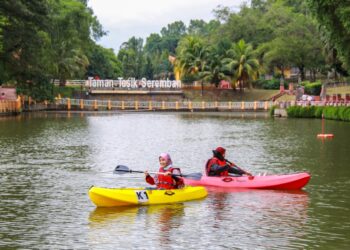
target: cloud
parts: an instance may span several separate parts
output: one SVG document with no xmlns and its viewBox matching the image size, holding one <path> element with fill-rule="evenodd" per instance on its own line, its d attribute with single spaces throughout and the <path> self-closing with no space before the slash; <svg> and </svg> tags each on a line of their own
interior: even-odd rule
<svg viewBox="0 0 350 250">
<path fill-rule="evenodd" d="M 174 1 L 166 0 L 126 0 L 122 1 L 114 0 L 90 0 L 89 5 L 93 10 L 95 14 L 106 31 L 108 31 L 108 35 L 102 38 L 98 43 L 105 47 L 112 48 L 117 52 L 121 44 L 133 36 L 140 37 L 145 40 L 148 35 L 152 33 L 159 33 L 162 27 L 166 27 L 170 23 L 181 20 L 188 26 L 190 19 L 202 19 L 208 21 L 214 18 L 212 11 L 219 5 L 226 6 L 238 9 L 244 0 L 178 0 Z"/>
</svg>

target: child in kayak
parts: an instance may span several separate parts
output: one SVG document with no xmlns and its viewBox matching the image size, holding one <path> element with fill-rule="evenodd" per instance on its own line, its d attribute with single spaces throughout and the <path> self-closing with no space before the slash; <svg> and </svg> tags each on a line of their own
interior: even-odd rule
<svg viewBox="0 0 350 250">
<path fill-rule="evenodd" d="M 225 159 L 225 155 L 226 149 L 222 147 L 217 147 L 216 149 L 212 151 L 213 153 L 213 157 L 207 161 L 206 166 L 206 172 L 207 176 L 229 176 L 229 173 L 234 174 L 240 176 L 244 175 L 253 176 L 248 172 L 243 170 L 233 163 Z"/>
<path fill-rule="evenodd" d="M 159 172 L 153 179 L 153 177 L 149 175 L 148 171 L 145 171 L 146 181 L 148 183 L 152 185 L 156 185 L 157 189 L 178 189 L 184 187 L 184 183 L 182 178 L 180 177 L 181 173 L 180 169 L 178 168 L 173 168 L 172 165 L 172 161 L 169 154 L 165 153 L 163 153 L 159 156 L 159 160 L 160 166 L 158 173 Z"/>
</svg>

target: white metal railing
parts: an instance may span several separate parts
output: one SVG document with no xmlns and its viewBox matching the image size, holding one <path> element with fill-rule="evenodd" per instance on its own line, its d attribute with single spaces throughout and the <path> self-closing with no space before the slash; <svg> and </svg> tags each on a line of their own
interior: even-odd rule
<svg viewBox="0 0 350 250">
<path fill-rule="evenodd" d="M 271 108 L 275 104 L 271 101 L 241 102 L 203 102 L 205 101 L 198 102 L 184 101 L 180 102 L 168 101 L 117 101 L 107 100 L 75 99 L 63 98 L 61 99 L 56 99 L 56 104 L 65 106 L 69 110 L 73 107 L 76 109 L 96 109 L 94 110 L 103 109 L 110 109 L 133 110 L 205 110 L 231 110 L 242 111 L 267 110 Z"/>
</svg>

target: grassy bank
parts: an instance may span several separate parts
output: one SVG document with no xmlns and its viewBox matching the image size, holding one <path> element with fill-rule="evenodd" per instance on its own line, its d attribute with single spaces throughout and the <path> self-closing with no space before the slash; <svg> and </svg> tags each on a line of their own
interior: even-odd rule
<svg viewBox="0 0 350 250">
<path fill-rule="evenodd" d="M 287 111 L 288 117 L 299 118 L 322 118 L 322 113 L 324 114 L 324 118 L 327 119 L 337 120 L 344 121 L 350 121 L 350 107 L 318 107 L 314 106 L 304 107 L 297 106 L 294 106 L 287 108 Z"/>
<path fill-rule="evenodd" d="M 350 94 L 350 85 L 346 86 L 332 87 L 327 87 L 326 93 L 327 95 L 340 94 L 343 96 L 346 94 Z"/>
<path fill-rule="evenodd" d="M 203 94 L 201 90 L 186 90 L 185 88 L 184 93 L 186 99 L 193 101 L 230 101 L 234 102 L 245 101 L 263 101 L 267 100 L 271 98 L 275 95 L 279 93 L 279 90 L 274 90 L 252 89 L 250 90 L 245 88 L 244 92 L 229 90 L 222 90 L 218 89 L 210 90 L 203 90 Z"/>
</svg>

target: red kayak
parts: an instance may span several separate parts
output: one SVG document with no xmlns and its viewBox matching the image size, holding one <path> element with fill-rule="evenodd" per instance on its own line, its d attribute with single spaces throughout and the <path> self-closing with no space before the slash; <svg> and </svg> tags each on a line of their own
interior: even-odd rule
<svg viewBox="0 0 350 250">
<path fill-rule="evenodd" d="M 291 190 L 300 189 L 304 187 L 309 181 L 311 177 L 309 173 L 303 172 L 299 173 L 280 175 L 252 176 L 245 176 L 235 177 L 231 176 L 221 177 L 212 177 L 204 175 L 199 178 L 183 178 L 186 185 L 199 186 L 210 186 L 228 188 L 238 188 L 261 189 L 276 189 Z"/>
</svg>

